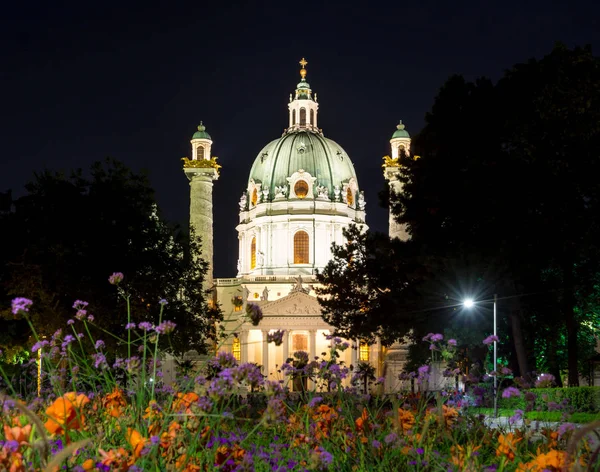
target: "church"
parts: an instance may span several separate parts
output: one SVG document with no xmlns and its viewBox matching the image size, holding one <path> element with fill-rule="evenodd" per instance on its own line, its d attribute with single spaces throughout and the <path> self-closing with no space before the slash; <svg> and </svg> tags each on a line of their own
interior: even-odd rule
<svg viewBox="0 0 600 472">
<path fill-rule="evenodd" d="M 262 366 L 263 374 L 272 379 L 280 378 L 277 369 L 297 351 L 305 351 L 312 360 L 328 350 L 329 341 L 324 337 L 335 330 L 323 321 L 315 290 L 317 286 L 316 271 L 324 268 L 332 257 L 331 244 L 345 244 L 342 230 L 353 223 L 366 229 L 366 200 L 350 157 L 338 143 L 326 137 L 318 125 L 319 103 L 307 80 L 306 60 L 301 59 L 300 80 L 290 97 L 288 125 L 282 136 L 270 142 L 259 151 L 249 171 L 246 188 L 240 189 L 238 234 L 239 246 L 237 273 L 234 277 L 213 279 L 213 218 L 212 189 L 219 176 L 220 167 L 211 155 L 213 141 L 202 123 L 191 138 L 191 158 L 183 158 L 183 169 L 190 185 L 190 225 L 202 239 L 202 257 L 210 264 L 205 284 L 212 291 L 224 314 L 223 326 L 229 338 L 217 349 L 231 353 L 241 362 L 252 362 Z M 352 347 L 343 352 L 340 361 L 356 366 L 358 361 L 370 362 L 376 369 L 376 376 L 386 378 L 385 389 L 392 390 L 404 363 L 407 352 L 398 344 L 386 349 L 379 343 L 368 345 L 356 340 L 348 340 Z M 395 192 L 401 191 L 399 158 L 401 151 L 410 149 L 410 137 L 401 122 L 391 137 L 391 156 L 384 157 L 383 172 Z M 264 315 L 257 327 L 246 318 L 247 303 L 259 305 Z M 404 228 L 396 223 L 390 215 L 390 237 L 408 238 Z M 268 342 L 268 335 L 278 330 L 285 332 L 280 346 Z"/>
</svg>

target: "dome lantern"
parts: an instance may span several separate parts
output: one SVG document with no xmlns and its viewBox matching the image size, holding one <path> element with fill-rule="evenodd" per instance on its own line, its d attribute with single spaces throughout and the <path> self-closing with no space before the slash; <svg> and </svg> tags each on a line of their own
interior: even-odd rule
<svg viewBox="0 0 600 472">
<path fill-rule="evenodd" d="M 303 57 L 299 63 L 301 66 L 300 72 L 301 80 L 297 85 L 294 97 L 288 105 L 289 111 L 289 126 L 286 132 L 291 132 L 301 130 L 309 130 L 315 132 L 319 132 L 317 125 L 317 120 L 318 104 L 316 100 L 316 93 L 314 100 L 310 86 L 306 80 L 307 71 L 305 67 L 308 63 Z"/>
</svg>

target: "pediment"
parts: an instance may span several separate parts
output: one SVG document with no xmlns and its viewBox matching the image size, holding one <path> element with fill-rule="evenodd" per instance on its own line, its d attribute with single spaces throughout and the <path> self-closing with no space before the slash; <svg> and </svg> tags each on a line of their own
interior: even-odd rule
<svg viewBox="0 0 600 472">
<path fill-rule="evenodd" d="M 297 315 L 321 315 L 321 307 L 316 297 L 300 292 L 296 292 L 288 295 L 277 300 L 263 304 L 261 307 L 264 315 L 278 316 Z"/>
</svg>

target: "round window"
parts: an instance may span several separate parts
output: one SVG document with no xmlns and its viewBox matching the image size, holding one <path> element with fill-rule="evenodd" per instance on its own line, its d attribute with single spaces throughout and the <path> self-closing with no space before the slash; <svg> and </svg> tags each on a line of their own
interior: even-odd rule
<svg viewBox="0 0 600 472">
<path fill-rule="evenodd" d="M 298 180 L 295 185 L 294 187 L 294 191 L 297 198 L 303 199 L 307 196 L 309 188 L 307 182 L 303 180 Z"/>
</svg>

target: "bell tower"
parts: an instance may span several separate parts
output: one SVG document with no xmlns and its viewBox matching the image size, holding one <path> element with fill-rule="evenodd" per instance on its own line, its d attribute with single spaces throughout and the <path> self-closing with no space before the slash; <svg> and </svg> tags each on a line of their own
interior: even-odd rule
<svg viewBox="0 0 600 472">
<path fill-rule="evenodd" d="M 204 289 L 211 289 L 213 285 L 213 200 L 212 196 L 213 188 L 213 182 L 219 178 L 219 166 L 216 162 L 217 158 L 211 156 L 212 139 L 201 121 L 191 140 L 192 158 L 182 157 L 184 173 L 190 182 L 190 227 L 196 235 L 201 237 L 201 258 L 209 264 L 204 283 Z"/>
<path fill-rule="evenodd" d="M 405 129 L 405 125 L 400 121 L 390 141 L 392 154 L 392 157 L 386 156 L 384 158 L 383 171 L 385 179 L 389 182 L 390 192 L 397 193 L 402 192 L 402 184 L 399 179 L 402 165 L 400 161 L 403 152 L 406 156 L 410 156 L 410 145 L 411 141 L 409 133 Z M 398 238 L 404 242 L 410 238 L 405 226 L 397 223 L 390 209 L 389 218 L 389 235 L 390 239 Z"/>
</svg>

